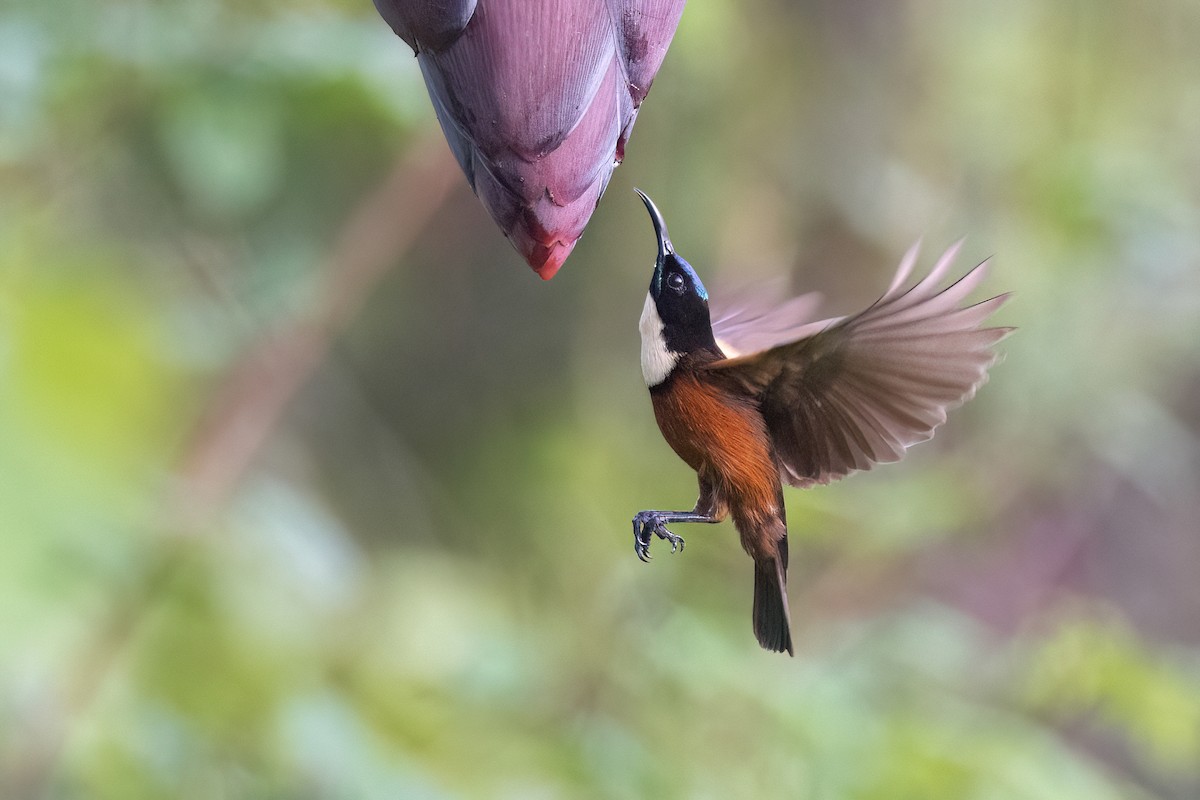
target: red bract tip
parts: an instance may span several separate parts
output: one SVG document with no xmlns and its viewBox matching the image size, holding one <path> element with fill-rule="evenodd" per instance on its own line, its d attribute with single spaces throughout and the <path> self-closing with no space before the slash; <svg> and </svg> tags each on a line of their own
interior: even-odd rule
<svg viewBox="0 0 1200 800">
<path fill-rule="evenodd" d="M 527 260 L 541 279 L 550 280 L 558 271 L 573 249 L 574 244 L 557 243 L 549 248 L 539 248 L 538 252 L 526 255 Z M 540 266 L 536 262 L 542 258 Z"/>
</svg>

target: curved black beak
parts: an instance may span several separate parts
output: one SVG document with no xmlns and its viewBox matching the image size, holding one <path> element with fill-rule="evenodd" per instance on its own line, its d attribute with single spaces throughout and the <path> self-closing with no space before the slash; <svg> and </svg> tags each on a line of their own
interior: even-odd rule
<svg viewBox="0 0 1200 800">
<path fill-rule="evenodd" d="M 675 252 L 667 231 L 666 224 L 660 212 L 649 196 L 636 187 L 634 190 L 642 199 L 650 215 L 658 241 L 658 264 L 662 263 L 667 255 Z"/>
</svg>

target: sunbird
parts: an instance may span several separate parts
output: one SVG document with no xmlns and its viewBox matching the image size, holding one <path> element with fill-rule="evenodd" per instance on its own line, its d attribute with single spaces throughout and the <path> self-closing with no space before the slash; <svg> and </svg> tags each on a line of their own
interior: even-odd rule
<svg viewBox="0 0 1200 800">
<path fill-rule="evenodd" d="M 985 279 L 987 260 L 945 288 L 938 288 L 949 272 L 962 242 L 949 248 L 925 278 L 904 289 L 918 257 L 915 246 L 905 255 L 890 286 L 876 302 L 857 314 L 818 321 L 804 320 L 802 309 L 811 304 L 802 296 L 771 309 L 744 307 L 725 313 L 713 313 L 705 286 L 691 265 L 676 253 L 660 211 L 646 194 L 636 189 L 648 210 L 658 242 L 657 257 L 640 321 L 642 372 L 661 434 L 676 454 L 697 473 L 700 495 L 692 511 L 641 510 L 633 519 L 635 553 L 646 562 L 654 535 L 681 551 L 685 542 L 665 526 L 675 523 L 717 523 L 731 515 L 743 547 L 754 561 L 753 631 L 761 647 L 794 655 L 786 588 L 788 553 L 783 483 L 807 489 L 902 457 L 909 446 L 929 439 L 947 417 L 947 411 L 966 402 L 987 379 L 987 371 L 997 358 L 994 345 L 1013 329 L 981 326 L 1009 297 L 1006 293 L 969 306 L 963 300 Z"/>
</svg>

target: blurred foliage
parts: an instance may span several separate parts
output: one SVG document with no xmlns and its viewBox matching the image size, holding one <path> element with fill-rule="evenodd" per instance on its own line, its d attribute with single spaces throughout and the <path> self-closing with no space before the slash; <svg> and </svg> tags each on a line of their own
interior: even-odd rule
<svg viewBox="0 0 1200 800">
<path fill-rule="evenodd" d="M 502 240 L 461 181 L 436 214 L 300 383 L 247 471 L 228 463 L 231 495 L 186 515 L 190 457 L 226 418 L 212 411 L 247 352 L 331 302 L 330 255 L 353 215 L 407 152 L 438 134 L 414 59 L 364 2 L 93 2 L 17 0 L 0 12 L 0 797 L 361 797 L 679 797 L 1181 799 L 1200 797 L 1200 217 L 1200 6 L 1190 0 L 1036 3 L 714 1 L 690 6 L 608 194 L 560 277 L 542 285 Z M 987 388 L 903 463 L 814 492 L 789 492 L 797 658 L 761 653 L 749 632 L 750 572 L 728 525 L 690 531 L 686 555 L 636 562 L 627 521 L 638 508 L 690 506 L 695 480 L 658 437 L 638 372 L 636 323 L 654 250 L 649 226 L 629 187 L 637 183 L 664 208 L 676 244 L 716 287 L 787 275 L 796 289 L 824 291 L 834 314 L 870 301 L 912 239 L 935 249 L 967 232 L 968 257 L 997 255 L 989 289 L 1017 291 L 1001 321 L 1020 326 Z"/>
</svg>

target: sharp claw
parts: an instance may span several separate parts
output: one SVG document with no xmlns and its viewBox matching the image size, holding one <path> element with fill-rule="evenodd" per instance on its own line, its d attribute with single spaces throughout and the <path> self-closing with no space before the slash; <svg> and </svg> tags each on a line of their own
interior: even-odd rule
<svg viewBox="0 0 1200 800">
<path fill-rule="evenodd" d="M 651 542 L 655 536 L 671 543 L 671 553 L 682 552 L 685 545 L 684 539 L 668 530 L 656 513 L 640 512 L 633 520 L 633 529 L 635 537 L 635 552 L 640 560 L 647 563 L 652 559 L 649 550 Z"/>
</svg>

